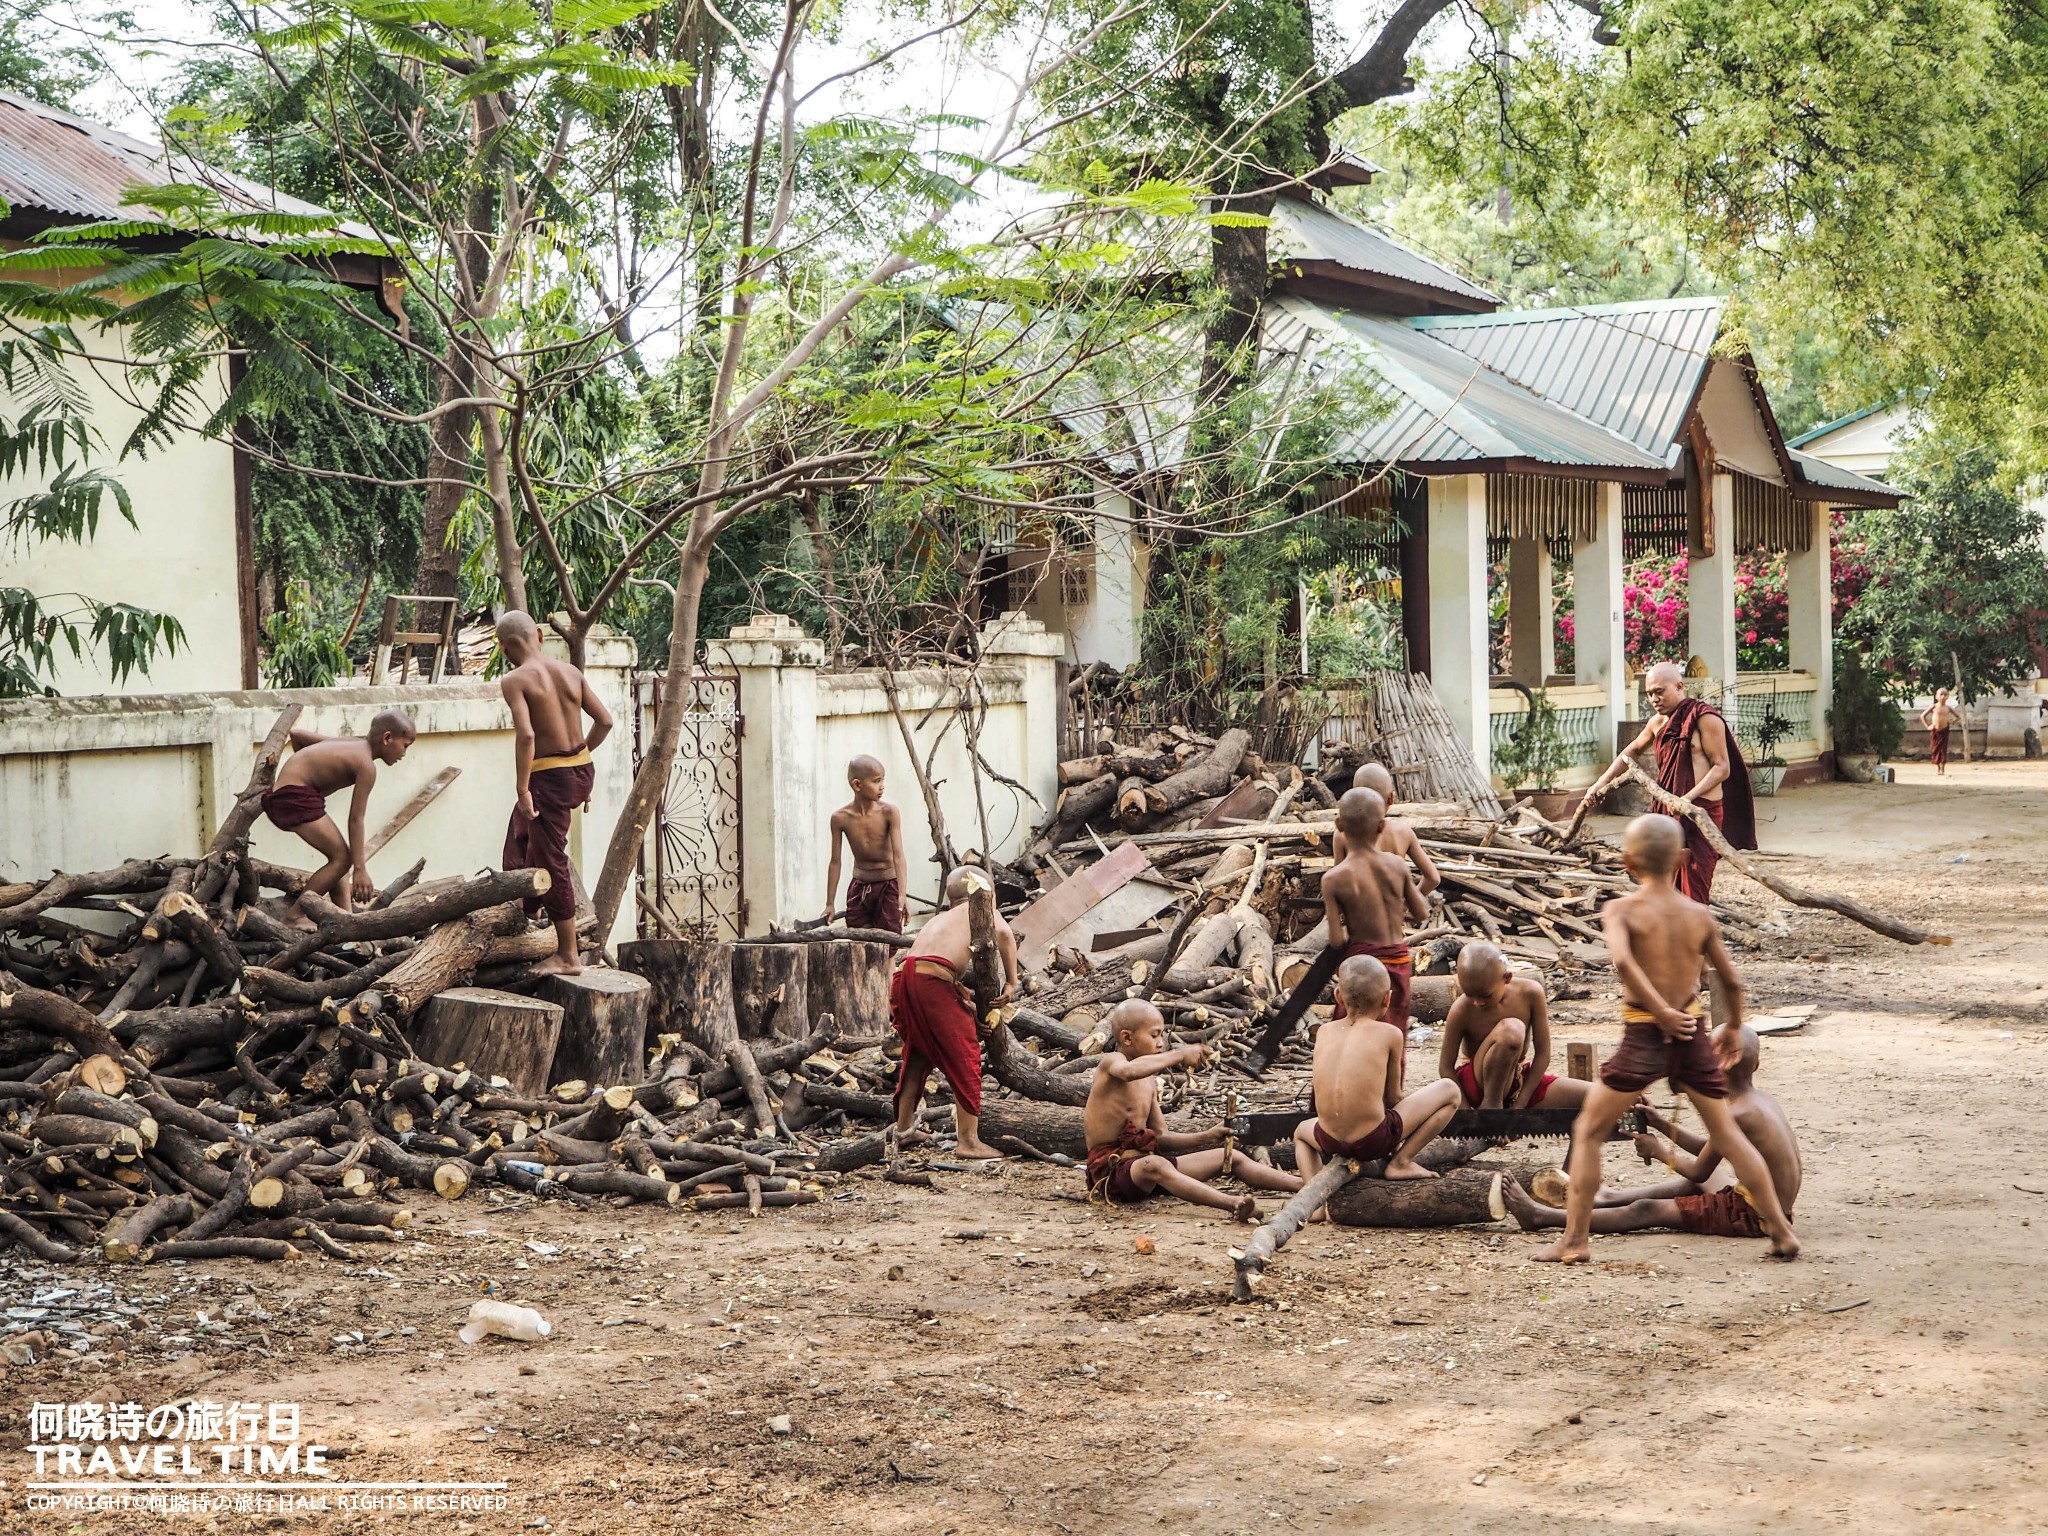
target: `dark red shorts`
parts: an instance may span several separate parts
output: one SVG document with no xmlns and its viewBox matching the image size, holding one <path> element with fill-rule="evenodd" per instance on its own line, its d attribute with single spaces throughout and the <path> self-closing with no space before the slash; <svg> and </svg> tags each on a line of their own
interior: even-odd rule
<svg viewBox="0 0 2048 1536">
<path fill-rule="evenodd" d="M 265 814 L 280 830 L 292 830 L 320 819 L 326 815 L 326 796 L 311 785 L 296 783 L 272 788 L 263 794 L 261 804 Z"/>
<path fill-rule="evenodd" d="M 1480 1104 L 1483 1096 L 1472 1062 L 1459 1064 L 1455 1070 L 1454 1077 L 1468 1106 L 1477 1108 Z M 1529 1063 L 1521 1064 L 1507 1097 L 1511 1105 L 1519 1105 L 1519 1096 L 1527 1082 Z M 1558 1079 L 1555 1074 L 1545 1073 L 1530 1103 L 1532 1107 L 1544 1102 L 1549 1086 Z"/>
<path fill-rule="evenodd" d="M 1342 1142 L 1329 1135 L 1319 1120 L 1312 1134 L 1315 1143 L 1328 1159 L 1346 1158 L 1362 1161 L 1375 1161 L 1390 1157 L 1399 1146 L 1404 1136 L 1403 1122 L 1397 1111 L 1389 1109 L 1377 1127 L 1354 1142 Z"/>
<path fill-rule="evenodd" d="M 1691 1234 L 1727 1237 L 1759 1238 L 1767 1235 L 1756 1212 L 1739 1192 L 1731 1186 L 1714 1192 L 1675 1198 L 1681 1230 Z"/>
<path fill-rule="evenodd" d="M 1671 1041 L 1654 1022 L 1627 1022 L 1623 1040 L 1615 1054 L 1601 1065 L 1600 1080 L 1606 1086 L 1622 1093 L 1638 1093 L 1663 1076 L 1674 1090 L 1694 1092 L 1706 1098 L 1721 1099 L 1728 1095 L 1727 1079 L 1704 1018 L 1688 1040 Z"/>
<path fill-rule="evenodd" d="M 1140 1153 L 1119 1157 L 1099 1172 L 1091 1169 L 1088 1177 L 1090 1194 L 1099 1194 L 1110 1203 L 1125 1204 L 1143 1203 L 1159 1194 L 1158 1188 L 1146 1189 L 1136 1183 L 1133 1170 Z"/>
<path fill-rule="evenodd" d="M 868 881 L 856 878 L 849 884 L 846 901 L 847 923 L 850 928 L 868 928 L 901 933 L 904 925 L 900 884 L 895 880 Z"/>
</svg>

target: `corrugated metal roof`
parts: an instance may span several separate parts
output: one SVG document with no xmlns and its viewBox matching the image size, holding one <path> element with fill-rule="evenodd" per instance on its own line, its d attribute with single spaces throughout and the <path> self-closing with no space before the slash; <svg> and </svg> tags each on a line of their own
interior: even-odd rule
<svg viewBox="0 0 2048 1536">
<path fill-rule="evenodd" d="M 180 156 L 168 156 L 162 147 L 8 92 L 0 92 L 0 194 L 16 212 L 33 211 L 56 216 L 57 222 L 109 219 L 160 219 L 153 210 L 126 205 L 122 199 L 137 187 L 183 184 L 208 186 L 233 208 L 332 217 L 327 210 L 255 182 Z M 368 228 L 336 219 L 334 229 L 363 237 L 372 234 Z"/>
<path fill-rule="evenodd" d="M 1268 243 L 1270 257 L 1277 263 L 1287 260 L 1330 262 L 1357 272 L 1376 274 L 1439 290 L 1464 302 L 1497 303 L 1496 297 L 1451 269 L 1406 248 L 1366 226 L 1322 206 L 1299 198 L 1283 197 L 1276 202 Z"/>
<path fill-rule="evenodd" d="M 1600 306 L 1580 306 L 1449 317 L 1419 317 L 1406 324 L 1480 361 L 1542 397 L 1626 437 L 1639 448 L 1664 457 L 1677 438 L 1710 356 L 1724 306 L 1723 299 L 1707 297 Z"/>
<path fill-rule="evenodd" d="M 1333 308 L 1292 296 L 1267 306 L 1265 341 L 1269 353 L 1294 353 L 1322 383 L 1332 368 L 1357 368 L 1363 388 L 1386 404 L 1385 413 L 1362 422 L 1332 445 L 1331 458 L 1348 463 L 1429 465 L 1523 460 L 1556 467 L 1662 473 L 1666 460 L 1588 418 L 1546 400 L 1458 350 L 1395 319 Z"/>
<path fill-rule="evenodd" d="M 1807 453 L 1791 448 L 1789 453 L 1803 481 L 1813 485 L 1833 489 L 1848 490 L 1903 499 L 1904 493 L 1887 484 L 1851 471 Z"/>
</svg>

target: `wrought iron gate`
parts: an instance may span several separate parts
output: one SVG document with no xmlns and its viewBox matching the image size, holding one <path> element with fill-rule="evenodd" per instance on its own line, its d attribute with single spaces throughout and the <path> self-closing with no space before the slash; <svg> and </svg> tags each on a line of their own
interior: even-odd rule
<svg viewBox="0 0 2048 1536">
<path fill-rule="evenodd" d="M 676 755 L 656 811 L 652 836 L 640 859 L 638 929 L 642 936 L 726 940 L 741 937 L 746 927 L 741 826 L 740 744 L 744 722 L 738 708 L 738 679 L 730 674 L 700 673 L 692 677 Z M 663 673 L 642 673 L 635 679 L 634 760 L 637 773 L 668 683 Z"/>
</svg>

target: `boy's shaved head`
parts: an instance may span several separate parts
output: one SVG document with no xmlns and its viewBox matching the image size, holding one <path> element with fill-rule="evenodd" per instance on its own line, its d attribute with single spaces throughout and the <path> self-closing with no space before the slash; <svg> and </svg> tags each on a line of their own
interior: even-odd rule
<svg viewBox="0 0 2048 1536">
<path fill-rule="evenodd" d="M 1384 965 L 1373 956 L 1358 955 L 1345 958 L 1337 973 L 1336 987 L 1349 1016 L 1376 1019 L 1381 1016 L 1391 991 L 1391 980 Z"/>
<path fill-rule="evenodd" d="M 1746 1024 L 1739 1026 L 1738 1035 L 1740 1050 L 1736 1062 L 1727 1069 L 1727 1075 L 1736 1083 L 1747 1084 L 1753 1077 L 1760 1061 L 1760 1039 L 1754 1029 Z"/>
<path fill-rule="evenodd" d="M 1354 787 L 1370 789 L 1379 794 L 1386 805 L 1390 806 L 1396 800 L 1396 791 L 1393 776 L 1386 767 L 1378 763 L 1367 763 L 1356 770 L 1353 781 Z"/>
<path fill-rule="evenodd" d="M 1477 997 L 1490 992 L 1508 972 L 1506 957 L 1498 947 L 1490 942 L 1472 942 L 1463 946 L 1458 954 L 1455 969 L 1460 990 L 1467 995 Z"/>
<path fill-rule="evenodd" d="M 1117 1004 L 1108 1017 L 1107 1022 L 1114 1036 L 1121 1039 L 1151 1025 L 1164 1023 L 1163 1014 L 1152 1003 L 1139 999 L 1125 999 Z"/>
<path fill-rule="evenodd" d="M 1649 875 L 1667 875 L 1675 869 L 1683 851 L 1683 834 L 1677 820 L 1664 814 L 1651 813 L 1638 816 L 1630 822 L 1624 834 L 1624 853 L 1638 870 Z"/>
<path fill-rule="evenodd" d="M 524 610 L 509 610 L 500 617 L 495 627 L 496 636 L 502 648 L 505 644 L 529 641 L 539 634 L 538 624 Z"/>
<path fill-rule="evenodd" d="M 949 904 L 954 905 L 966 900 L 978 889 L 993 889 L 993 883 L 983 871 L 973 866 L 963 865 L 955 868 L 948 877 L 945 886 L 945 894 Z"/>
<path fill-rule="evenodd" d="M 1385 802 L 1375 790 L 1365 787 L 1353 787 L 1339 799 L 1336 816 L 1338 828 L 1350 846 L 1370 846 L 1375 843 L 1384 825 L 1386 812 Z"/>
<path fill-rule="evenodd" d="M 854 757 L 848 762 L 847 773 L 849 780 L 873 778 L 884 773 L 884 765 L 876 758 L 870 755 L 863 754 Z"/>
<path fill-rule="evenodd" d="M 392 709 L 379 712 L 371 720 L 368 733 L 372 738 L 396 735 L 410 740 L 416 737 L 416 727 L 408 715 L 402 710 Z"/>
</svg>

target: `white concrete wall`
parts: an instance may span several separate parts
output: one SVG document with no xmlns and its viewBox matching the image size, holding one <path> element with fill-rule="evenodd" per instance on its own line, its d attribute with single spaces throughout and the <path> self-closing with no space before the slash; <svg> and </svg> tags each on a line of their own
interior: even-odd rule
<svg viewBox="0 0 2048 1536">
<path fill-rule="evenodd" d="M 822 672 L 823 648 L 785 616 L 762 616 L 707 647 L 712 665 L 735 667 L 740 678 L 742 815 L 747 932 L 817 917 L 826 907 L 830 815 L 850 798 L 845 770 L 849 759 L 865 753 L 883 762 L 888 798 L 902 813 L 912 916 L 937 902 L 940 885 L 930 822 L 915 772 L 877 672 Z M 1054 665 L 1064 642 L 1031 618 L 1010 613 L 983 632 L 985 660 L 975 676 L 919 669 L 896 674 L 896 687 L 922 762 L 928 760 L 952 846 L 961 854 L 984 847 L 976 780 L 994 857 L 1013 858 L 1056 795 L 1058 739 Z M 993 772 L 1028 788 L 1028 795 L 976 767 L 962 727 L 959 690 L 976 682 L 985 691 L 987 710 L 980 731 L 980 756 Z M 843 855 L 841 902 L 852 861 Z"/>
<path fill-rule="evenodd" d="M 70 370 L 87 398 L 89 418 L 102 443 L 89 462 L 118 478 L 131 496 L 136 525 L 124 521 L 111 496 L 104 499 L 97 534 L 83 545 L 54 540 L 0 543 L 0 585 L 28 588 L 56 607 L 76 606 L 62 595 L 79 592 L 102 601 L 120 601 L 174 616 L 185 627 L 186 643 L 174 656 L 160 656 L 146 676 L 132 673 L 118 685 L 89 650 L 82 662 L 62 648 L 53 683 L 61 694 L 169 692 L 237 688 L 242 680 L 237 578 L 233 452 L 230 444 L 182 431 L 168 447 L 153 447 L 147 457 L 116 458 L 141 413 L 129 398 L 152 398 L 147 383 L 127 381 L 118 366 L 79 364 Z M 48 483 L 31 475 L 0 482 L 0 497 L 8 501 Z M 120 352 L 125 342 L 118 332 L 92 338 L 95 353 Z M 218 375 L 206 393 L 208 404 L 225 395 Z M 22 409 L 18 396 L 7 398 L 4 408 L 11 417 Z"/>
<path fill-rule="evenodd" d="M 17 701 L 0 710 L 0 882 L 36 879 L 55 869 L 78 871 L 109 867 L 127 858 L 202 852 L 235 793 L 247 782 L 258 745 L 285 704 L 304 703 L 300 723 L 328 734 L 361 734 L 382 708 L 404 708 L 420 734 L 403 763 L 381 768 L 366 820 L 372 836 L 441 768 L 456 766 L 461 776 L 370 862 L 373 878 L 389 880 L 423 857 L 429 878 L 499 866 L 513 797 L 512 723 L 495 682 L 465 681 L 431 686 L 166 694 Z M 598 637 L 591 642 L 589 674 L 615 717 L 614 733 L 597 754 L 597 778 L 590 810 L 573 821 L 569 852 L 589 886 L 632 783 L 631 640 Z M 301 869 L 317 862 L 300 838 L 259 819 L 251 845 L 262 858 Z M 330 813 L 346 824 L 347 793 L 331 798 Z M 630 906 L 612 937 L 632 937 Z"/>
</svg>

